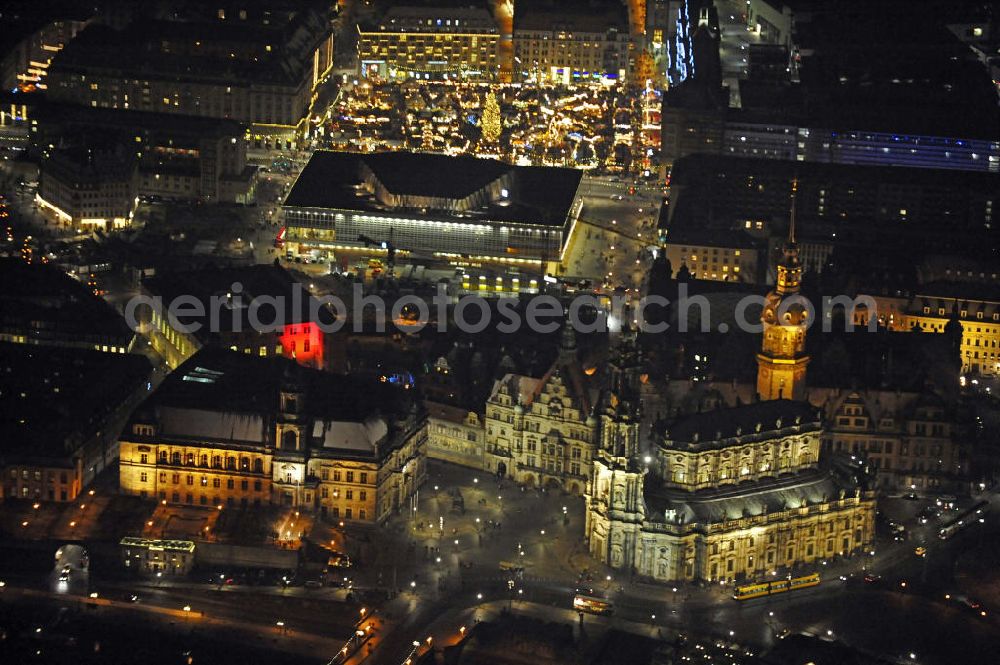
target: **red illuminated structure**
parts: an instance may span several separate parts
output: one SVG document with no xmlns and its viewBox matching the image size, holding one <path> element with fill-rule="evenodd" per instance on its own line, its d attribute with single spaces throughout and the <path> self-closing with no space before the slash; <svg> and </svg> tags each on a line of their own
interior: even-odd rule
<svg viewBox="0 0 1000 665">
<path fill-rule="evenodd" d="M 306 322 L 286 325 L 282 334 L 279 338 L 283 351 L 283 356 L 295 359 L 299 364 L 319 368 L 324 368 L 324 336 L 318 324 Z"/>
</svg>

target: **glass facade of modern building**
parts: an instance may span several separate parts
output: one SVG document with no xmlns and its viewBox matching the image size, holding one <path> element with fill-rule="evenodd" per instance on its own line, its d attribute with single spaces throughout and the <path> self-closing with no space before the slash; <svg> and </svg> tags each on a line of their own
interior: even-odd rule
<svg viewBox="0 0 1000 665">
<path fill-rule="evenodd" d="M 429 216 L 406 216 L 332 209 L 285 207 L 288 250 L 303 253 L 312 250 L 328 251 L 341 247 L 362 247 L 364 243 L 358 239 L 363 235 L 380 242 L 390 241 L 401 250 L 443 256 L 453 255 L 480 258 L 498 258 L 532 260 L 558 260 L 572 220 L 561 226 L 481 220 L 460 221 Z"/>
<path fill-rule="evenodd" d="M 868 131 L 838 131 L 823 129 L 797 128 L 791 125 L 761 123 L 727 122 L 725 127 L 722 153 L 738 156 L 847 164 L 859 164 L 1000 172 L 1000 142 L 986 139 L 969 139 L 935 136 L 910 135 Z"/>
</svg>

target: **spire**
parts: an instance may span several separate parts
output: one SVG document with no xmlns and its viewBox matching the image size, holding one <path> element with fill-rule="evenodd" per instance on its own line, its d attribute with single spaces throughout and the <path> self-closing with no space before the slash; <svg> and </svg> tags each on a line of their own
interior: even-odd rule
<svg viewBox="0 0 1000 665">
<path fill-rule="evenodd" d="M 802 269 L 799 259 L 799 253 L 796 241 L 796 202 L 798 186 L 798 179 L 796 175 L 792 181 L 791 202 L 788 237 L 782 249 L 783 257 L 778 266 L 778 292 L 782 294 L 789 292 L 798 292 Z"/>
<path fill-rule="evenodd" d="M 798 181 L 797 176 L 794 176 L 792 182 L 790 219 L 788 241 L 789 246 L 795 245 L 796 241 L 795 230 L 796 199 L 798 186 Z"/>
</svg>

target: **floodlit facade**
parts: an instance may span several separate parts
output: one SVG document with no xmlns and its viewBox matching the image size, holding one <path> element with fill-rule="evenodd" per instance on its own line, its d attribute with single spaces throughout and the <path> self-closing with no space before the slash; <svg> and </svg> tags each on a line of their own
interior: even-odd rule
<svg viewBox="0 0 1000 665">
<path fill-rule="evenodd" d="M 482 417 L 475 412 L 449 405 L 429 402 L 426 405 L 428 411 L 427 442 L 427 457 L 476 469 L 486 469 L 485 454 L 485 430 Z"/>
<path fill-rule="evenodd" d="M 572 494 L 583 494 L 588 486 L 589 471 L 596 446 L 600 423 L 593 413 L 593 398 L 588 381 L 575 357 L 576 349 L 572 328 L 567 324 L 564 329 L 559 358 L 546 374 L 539 379 L 510 373 L 498 381 L 486 405 L 486 470 L 528 486 L 563 490 Z"/>
<path fill-rule="evenodd" d="M 763 330 L 761 351 L 757 355 L 758 370 L 757 381 L 757 395 L 764 400 L 782 399 L 805 400 L 806 380 L 806 371 L 810 358 L 805 352 L 805 336 L 810 322 L 808 318 L 810 311 L 800 293 L 803 269 L 798 257 L 798 250 L 795 238 L 794 184 L 793 199 L 789 236 L 784 248 L 784 255 L 778 265 L 775 289 L 767 295 L 761 316 Z"/>
<path fill-rule="evenodd" d="M 868 474 L 859 464 L 845 464 L 827 470 L 818 466 L 821 427 L 818 413 L 805 403 L 780 400 L 698 414 L 675 422 L 664 432 L 648 464 L 626 448 L 599 450 L 587 499 L 586 536 L 591 554 L 613 568 L 634 569 L 639 575 L 658 581 L 693 580 L 738 580 L 764 576 L 837 557 L 867 552 L 873 543 L 875 501 Z"/>
<path fill-rule="evenodd" d="M 407 507 L 424 477 L 425 421 L 417 412 L 385 416 L 380 409 L 392 399 L 352 384 L 349 379 L 299 367 L 285 358 L 262 358 L 208 348 L 180 367 L 133 417 L 120 439 L 120 491 L 169 503 L 208 506 L 284 505 L 310 511 L 328 520 L 381 521 Z M 247 396 L 248 382 L 254 395 L 274 394 L 274 402 Z"/>
<path fill-rule="evenodd" d="M 135 537 L 125 537 L 119 543 L 124 569 L 137 574 L 165 574 L 169 576 L 184 576 L 193 568 L 195 556 L 195 545 L 194 541 L 150 539 Z"/>
<path fill-rule="evenodd" d="M 655 430 L 653 454 L 641 457 L 634 437 L 604 438 L 596 454 L 588 492 L 585 533 L 591 555 L 604 563 L 656 581 L 694 580 L 729 581 L 776 575 L 802 565 L 817 565 L 823 560 L 868 552 L 874 540 L 875 482 L 871 466 L 865 460 L 833 454 L 836 445 L 820 464 L 824 414 L 805 400 L 807 356 L 805 352 L 805 309 L 796 301 L 801 281 L 793 217 L 775 288 L 767 297 L 762 313 L 763 339 L 758 361 L 757 402 L 707 410 L 661 422 Z"/>
<path fill-rule="evenodd" d="M 111 230 L 124 228 L 130 224 L 138 202 L 138 177 L 137 160 L 123 149 L 76 148 L 55 150 L 42 162 L 39 171 L 39 189 L 35 199 L 39 207 L 51 211 L 60 223 L 80 228 Z"/>
<path fill-rule="evenodd" d="M 759 282 L 760 258 L 761 253 L 758 242 L 750 235 L 740 231 L 718 232 L 689 232 L 685 231 L 669 235 L 664 243 L 664 252 L 676 274 L 685 265 L 693 278 L 704 280 L 748 283 L 753 284 Z"/>
<path fill-rule="evenodd" d="M 562 6 L 558 9 L 540 10 L 529 8 L 515 12 L 514 35 L 515 81 L 531 81 L 568 84 L 603 82 L 615 83 L 626 78 L 629 67 L 631 39 L 624 11 L 591 12 L 588 8 Z"/>
<path fill-rule="evenodd" d="M 902 318 L 902 326 L 910 330 L 916 327 L 923 331 L 934 332 L 944 332 L 949 322 L 955 319 L 961 328 L 961 354 L 963 374 L 994 376 L 1000 374 L 1000 294 L 996 289 L 982 285 L 969 285 L 939 283 L 926 285 L 915 294 Z"/>
<path fill-rule="evenodd" d="M 498 48 L 500 36 L 497 24 L 486 9 L 473 7 L 450 8 L 392 7 L 375 23 L 358 25 L 358 57 L 361 76 L 386 79 L 457 80 L 495 80 L 498 72 Z"/>
</svg>

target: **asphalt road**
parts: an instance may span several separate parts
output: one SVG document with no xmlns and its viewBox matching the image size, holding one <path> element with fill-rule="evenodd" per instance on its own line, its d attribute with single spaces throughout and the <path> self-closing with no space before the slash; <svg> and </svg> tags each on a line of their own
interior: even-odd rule
<svg viewBox="0 0 1000 665">
<path fill-rule="evenodd" d="M 389 665 L 401 663 L 412 650 L 412 642 L 453 637 L 462 625 L 504 606 L 548 620 L 575 623 L 578 617 L 571 608 L 578 572 L 585 567 L 592 570 L 594 594 L 607 596 L 616 604 L 614 617 L 585 617 L 588 625 L 619 628 L 653 636 L 684 632 L 766 647 L 784 630 L 827 635 L 863 649 L 894 655 L 916 653 L 918 663 L 944 665 L 987 662 L 980 657 L 1000 642 L 1000 627 L 991 614 L 984 618 L 944 596 L 957 591 L 952 573 L 956 556 L 984 538 L 975 529 L 947 542 L 935 538 L 937 524 L 919 525 L 907 522 L 913 536 L 907 542 L 879 541 L 876 557 L 858 556 L 838 565 L 818 566 L 825 580 L 819 587 L 781 596 L 741 602 L 733 601 L 730 588 L 715 586 L 707 590 L 681 585 L 675 593 L 670 587 L 632 583 L 589 559 L 581 544 L 583 509 L 581 499 L 505 486 L 499 492 L 492 476 L 434 463 L 414 520 L 393 520 L 376 547 L 385 553 L 357 577 L 362 586 L 379 577 L 386 587 L 395 576 L 400 595 L 382 608 L 392 630 L 367 662 Z M 500 561 L 522 561 L 525 575 L 508 585 L 509 574 L 500 570 Z M 454 513 L 449 489 L 460 488 L 465 504 L 465 514 Z M 881 582 L 869 584 L 862 581 L 863 567 L 883 574 Z M 925 559 L 914 555 L 914 546 L 926 541 L 929 554 Z M 921 504 L 896 500 L 892 502 L 904 512 Z M 946 626 L 951 639 L 941 640 L 934 626 Z M 853 576 L 846 582 L 839 579 L 840 573 Z"/>
</svg>

